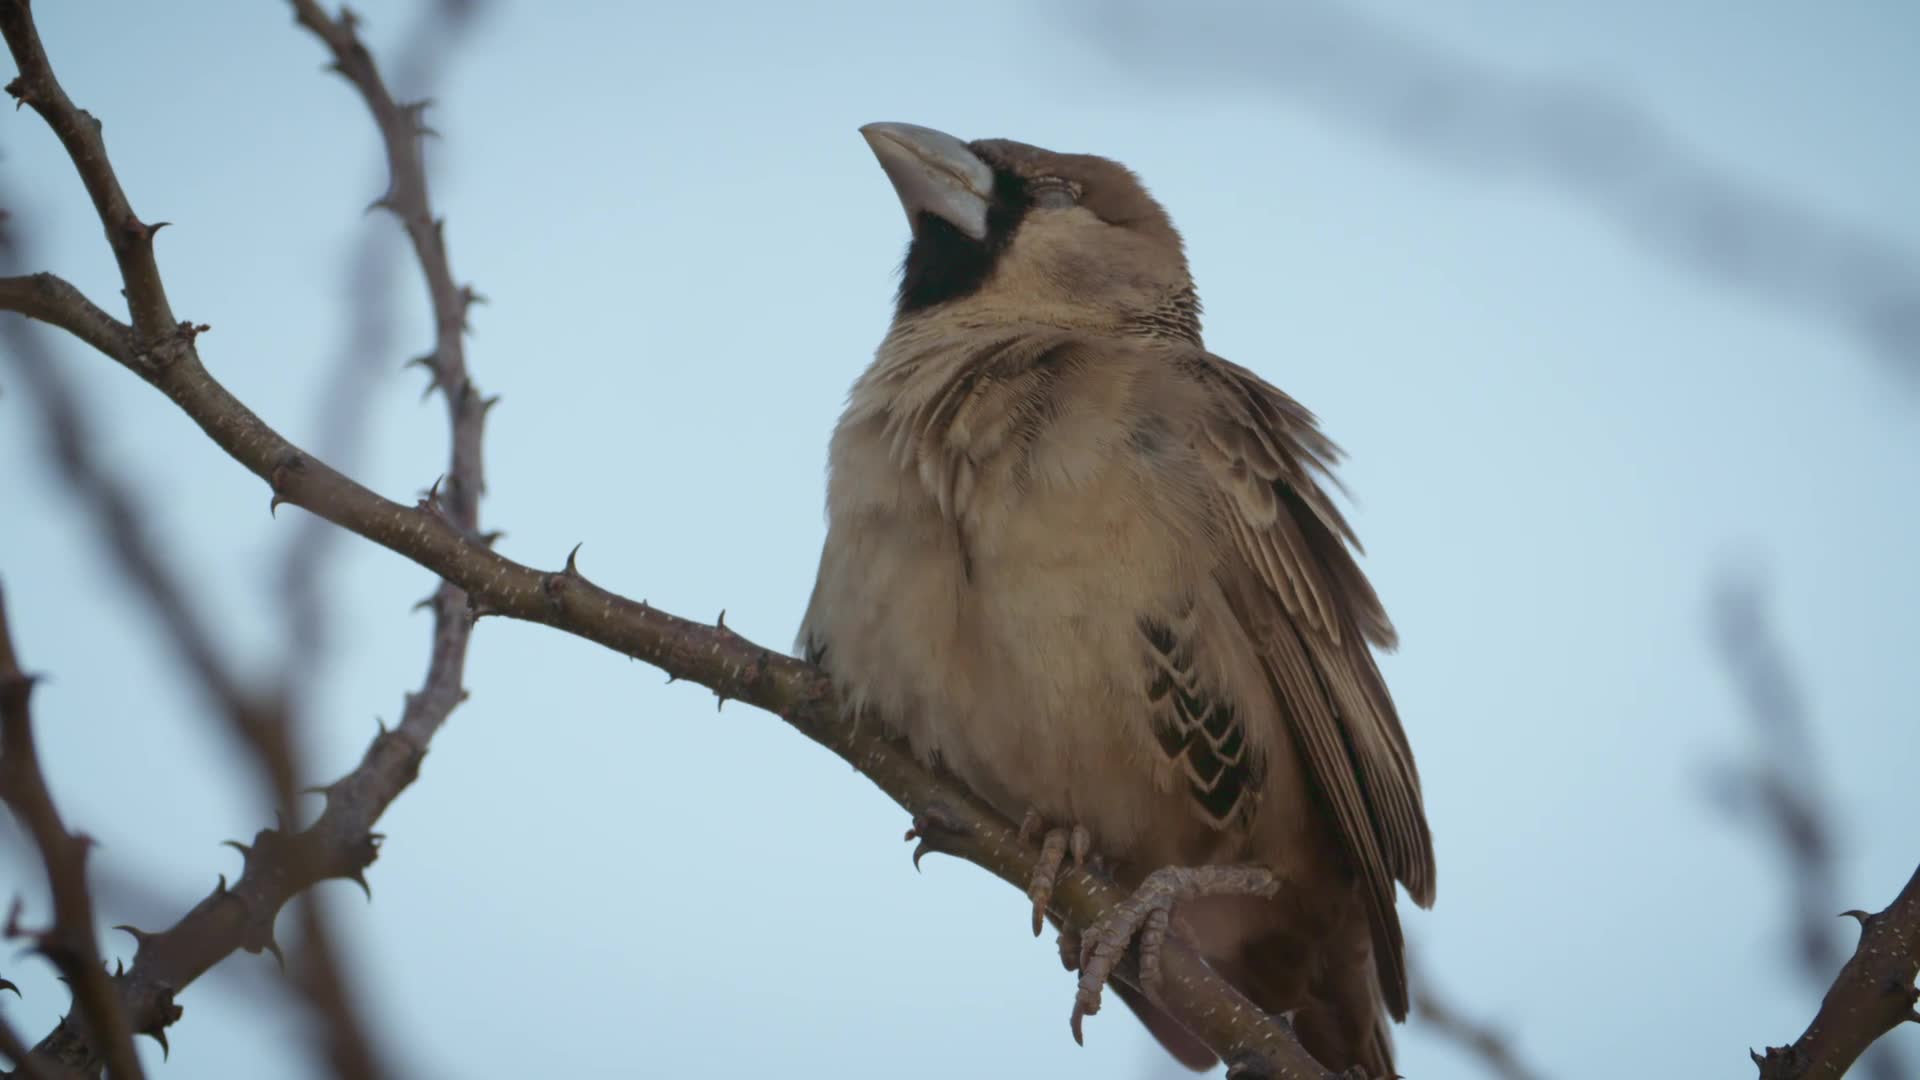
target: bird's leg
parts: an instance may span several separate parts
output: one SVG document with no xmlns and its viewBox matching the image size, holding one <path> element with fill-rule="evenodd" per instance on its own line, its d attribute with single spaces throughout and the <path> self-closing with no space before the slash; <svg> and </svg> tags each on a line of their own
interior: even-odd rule
<svg viewBox="0 0 1920 1080">
<path fill-rule="evenodd" d="M 1031 873 L 1028 894 L 1032 902 L 1032 924 L 1034 936 L 1039 936 L 1044 925 L 1044 918 L 1060 873 L 1070 853 L 1074 869 L 1085 867 L 1091 847 L 1091 834 L 1082 826 L 1046 829 L 1044 819 L 1035 811 L 1029 810 L 1023 819 L 1019 832 L 1022 842 L 1030 841 L 1036 833 L 1042 835 L 1040 853 Z"/>
<path fill-rule="evenodd" d="M 1179 902 L 1204 896 L 1239 895 L 1272 898 L 1279 890 L 1279 879 L 1271 869 L 1255 865 L 1167 867 L 1151 873 L 1131 896 L 1107 912 L 1081 935 L 1078 967 L 1081 974 L 1070 1024 L 1077 1042 L 1081 1040 L 1083 1017 L 1099 1012 L 1103 988 L 1131 943 L 1138 938 L 1140 951 L 1140 990 L 1157 1003 L 1160 978 L 1160 951 L 1166 937 L 1173 907 Z"/>
</svg>

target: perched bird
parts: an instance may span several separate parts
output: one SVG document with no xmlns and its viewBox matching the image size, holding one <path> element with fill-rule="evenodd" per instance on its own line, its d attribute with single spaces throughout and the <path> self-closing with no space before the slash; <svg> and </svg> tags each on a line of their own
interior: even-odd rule
<svg viewBox="0 0 1920 1080">
<path fill-rule="evenodd" d="M 1403 1020 L 1408 1002 L 1395 881 L 1424 907 L 1434 898 L 1435 864 L 1413 756 L 1369 646 L 1391 647 L 1395 633 L 1355 559 L 1359 543 L 1322 485 L 1338 452 L 1306 409 L 1250 371 L 1207 352 L 1180 234 L 1133 174 L 1115 161 L 999 140 L 969 142 L 917 125 L 878 122 L 861 129 L 906 210 L 913 231 L 891 326 L 831 437 L 825 547 L 798 646 L 833 676 L 849 708 L 871 716 L 1011 818 L 1041 826 L 1034 878 L 1035 932 L 1064 859 L 1094 853 L 1135 898 L 1062 950 L 1083 971 L 1073 1022 L 1097 1008 L 1102 981 L 1138 935 L 1148 996 L 1119 990 L 1174 1057 L 1198 1069 L 1214 1063 L 1212 1052 L 1151 1002 L 1154 948 L 1170 925 L 1262 1009 L 1291 1013 L 1302 1043 L 1327 1067 L 1392 1075 L 1386 1015 Z"/>
</svg>

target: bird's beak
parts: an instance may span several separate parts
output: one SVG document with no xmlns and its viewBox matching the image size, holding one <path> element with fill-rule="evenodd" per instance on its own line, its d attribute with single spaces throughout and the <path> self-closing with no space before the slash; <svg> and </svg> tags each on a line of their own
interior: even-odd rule
<svg viewBox="0 0 1920 1080">
<path fill-rule="evenodd" d="M 977 241 L 986 238 L 988 209 L 994 184 L 993 170 L 957 138 L 934 129 L 906 123 L 871 123 L 859 129 L 890 179 L 911 223 L 923 212 L 940 217 Z"/>
</svg>

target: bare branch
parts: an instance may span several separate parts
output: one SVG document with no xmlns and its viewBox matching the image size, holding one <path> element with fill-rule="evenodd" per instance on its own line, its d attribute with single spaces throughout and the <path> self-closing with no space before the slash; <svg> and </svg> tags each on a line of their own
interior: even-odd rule
<svg viewBox="0 0 1920 1080">
<path fill-rule="evenodd" d="M 1446 995 L 1438 990 L 1428 974 L 1410 963 L 1410 982 L 1413 987 L 1413 1005 L 1416 1015 L 1426 1030 L 1457 1046 L 1461 1051 L 1482 1065 L 1488 1074 L 1501 1080 L 1544 1080 L 1544 1076 L 1520 1058 L 1505 1033 L 1460 1011 Z"/>
<path fill-rule="evenodd" d="M 47 875 L 54 908 L 53 924 L 45 930 L 29 930 L 19 924 L 20 900 L 15 898 L 3 932 L 7 938 L 25 938 L 57 967 L 74 990 L 76 1010 L 62 1026 L 82 1029 L 102 1045 L 108 1075 L 115 1080 L 138 1080 L 144 1075 L 132 1042 L 132 1031 L 105 966 L 95 935 L 93 905 L 87 882 L 86 863 L 92 840 L 69 831 L 55 805 L 38 758 L 29 703 L 35 680 L 20 668 L 3 600 L 0 596 L 0 799 L 26 828 L 38 850 Z"/>
<path fill-rule="evenodd" d="M 1092 0 L 1072 7 L 1076 23 L 1127 66 L 1129 77 L 1259 87 L 1321 111 L 1435 164 L 1539 181 L 1587 204 L 1648 251 L 1726 287 L 1842 325 L 1912 384 L 1920 381 L 1920 255 L 1873 231 L 1848 226 L 1744 180 L 1689 150 L 1682 138 L 1633 101 L 1577 82 L 1525 78 L 1493 71 L 1342 4 L 1318 0 L 1236 6 L 1231 16 L 1194 17 L 1182 6 L 1131 0 Z"/>
<path fill-rule="evenodd" d="M 21 1080 L 77 1080 L 75 1074 L 57 1064 L 33 1055 L 17 1031 L 4 1018 L 0 1018 L 0 1056 L 4 1056 L 13 1066 L 15 1071 L 12 1075 Z M 16 989 L 11 984 L 0 978 L 0 990 Z"/>
<path fill-rule="evenodd" d="M 1768 1048 L 1765 1054 L 1753 1053 L 1761 1080 L 1838 1080 L 1874 1042 L 1904 1022 L 1920 1023 L 1920 989 L 1916 989 L 1916 977 L 1920 977 L 1920 868 L 1916 870 L 1894 901 L 1880 913 L 1846 912 L 1861 922 L 1862 930 L 1856 950 L 1839 973 L 1810 1026 L 1791 1046 Z"/>
<path fill-rule="evenodd" d="M 1790 931 L 1794 967 L 1810 986 L 1824 989 L 1849 955 L 1834 914 L 1841 907 L 1834 809 L 1823 792 L 1806 704 L 1784 652 L 1766 617 L 1762 584 L 1756 576 L 1729 574 L 1716 583 L 1713 595 L 1714 636 L 1755 728 L 1757 751 L 1752 760 L 1716 776 L 1713 792 L 1730 812 L 1743 820 L 1756 822 L 1784 862 L 1784 880 L 1794 900 Z M 1876 1080 L 1903 1080 L 1913 1073 L 1897 1048 L 1889 1043 L 1872 1049 L 1861 1064 L 1864 1074 Z"/>
<path fill-rule="evenodd" d="M 16 102 L 32 107 L 46 122 L 65 148 L 93 202 L 125 284 L 134 328 L 142 344 L 154 344 L 173 334 L 176 324 L 154 257 L 153 237 L 166 222 L 145 223 L 135 215 L 110 164 L 97 119 L 74 105 L 56 79 L 37 34 L 27 0 L 0 0 L 0 26 L 20 73 L 4 89 Z"/>
<path fill-rule="evenodd" d="M 420 693 L 409 695 L 399 732 L 382 732 L 354 772 L 326 790 L 327 808 L 311 827 L 293 834 L 286 824 L 260 832 L 251 844 L 232 843 L 246 858 L 240 880 L 229 889 L 226 880 L 170 930 L 151 934 L 127 927 L 140 944 L 133 969 L 117 982 L 130 1010 L 157 1034 L 179 1014 L 171 996 L 236 948 L 281 954 L 273 936 L 277 914 L 288 899 L 327 877 L 345 877 L 365 886 L 364 870 L 376 856 L 379 837 L 369 830 L 385 808 L 415 776 L 429 738 L 463 697 L 462 670 L 472 626 L 463 592 L 444 583 L 434 597 L 435 623 L 429 669 Z M 448 400 L 452 424 L 451 498 L 431 500 L 434 510 L 474 530 L 480 489 L 480 418 L 485 414 L 467 379 L 460 333 L 473 291 L 453 288 L 437 222 L 422 232 L 411 224 L 431 218 L 418 146 L 418 109 L 392 105 L 366 52 L 354 38 L 350 18 L 331 23 L 315 10 L 308 12 L 344 51 L 342 63 L 374 104 L 395 179 L 385 200 L 408 224 L 428 279 L 439 331 L 429 364 Z M 302 990 L 327 1024 L 329 1055 L 339 1076 L 384 1076 L 354 1010 L 317 904 L 303 904 Z M 194 329 L 183 324 L 164 351 L 142 352 L 131 347 L 132 335 L 51 274 L 0 281 L 0 304 L 46 319 L 133 365 L 164 363 L 192 352 Z M 291 746 L 283 739 L 265 741 L 257 724 L 241 731 L 260 757 L 274 766 L 275 789 L 288 815 L 294 794 Z M 82 1034 L 61 1029 L 44 1041 L 41 1052 L 88 1073 L 97 1067 L 97 1048 Z M 76 409 L 56 407 L 53 431 L 87 465 L 85 428 Z M 474 9 L 470 0 L 442 0 L 439 20 L 423 27 L 422 40 L 438 39 Z M 150 597 L 169 594 L 157 558 L 141 560 Z M 70 406 L 45 359 L 36 369 L 57 403 Z M 89 467 L 85 490 L 113 495 L 112 483 Z M 191 641 L 202 641 L 184 607 L 169 608 Z M 217 658 L 208 645 L 196 667 L 216 669 Z M 119 500 L 122 519 L 137 533 L 127 501 Z"/>
<path fill-rule="evenodd" d="M 131 357 L 134 351 L 132 329 L 93 304 L 69 283 L 54 275 L 45 272 L 0 278 L 0 309 L 11 310 L 60 328 L 108 355 Z"/>
</svg>

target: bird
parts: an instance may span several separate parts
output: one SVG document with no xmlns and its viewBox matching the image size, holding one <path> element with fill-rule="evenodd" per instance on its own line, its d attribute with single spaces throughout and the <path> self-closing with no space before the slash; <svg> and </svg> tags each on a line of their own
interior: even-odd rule
<svg viewBox="0 0 1920 1080">
<path fill-rule="evenodd" d="M 1394 1076 L 1388 1019 L 1405 1020 L 1408 995 L 1397 885 L 1423 908 L 1435 897 L 1434 850 L 1413 754 L 1373 652 L 1395 647 L 1395 632 L 1358 561 L 1361 546 L 1330 493 L 1341 452 L 1306 408 L 1250 370 L 1208 351 L 1181 234 L 1135 173 L 1112 159 L 889 122 L 860 128 L 906 213 L 911 233 L 888 331 L 852 389 L 829 442 L 825 543 L 795 649 L 827 672 L 849 714 L 873 718 L 929 766 L 955 777 L 1038 842 L 1031 891 L 1036 935 L 1063 863 L 1095 860 L 1133 897 L 1062 945 L 1063 959 L 1081 971 L 1072 1020 L 1076 1037 L 1119 958 L 1138 941 L 1143 989 L 1113 986 L 1173 1057 L 1198 1071 L 1216 1064 L 1216 1054 L 1155 1003 L 1158 947 L 1168 932 L 1183 936 L 1253 1004 L 1291 1019 L 1303 1046 L 1328 1068 Z"/>
</svg>

